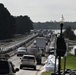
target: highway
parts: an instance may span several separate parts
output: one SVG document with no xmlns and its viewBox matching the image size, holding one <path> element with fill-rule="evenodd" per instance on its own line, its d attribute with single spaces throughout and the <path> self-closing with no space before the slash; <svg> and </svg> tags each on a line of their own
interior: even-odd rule
<svg viewBox="0 0 76 75">
<path fill-rule="evenodd" d="M 18 75 L 37 75 L 37 74 L 40 70 L 40 69 L 43 65 L 43 64 L 46 60 L 46 58 L 44 57 L 42 57 L 42 65 L 38 65 L 36 66 L 36 70 L 34 70 L 31 68 L 26 68 L 20 69 L 20 65 L 21 63 L 20 56 L 19 58 L 16 54 L 9 58 L 9 59 L 15 66 L 15 68 L 19 68 L 19 71 L 15 74 Z M 24 40 L 28 38 L 29 36 L 26 38 L 26 37 L 20 40 Z M 13 44 L 15 44 L 14 42 Z M 29 45 L 28 47 L 30 47 Z M 16 41 L 16 43 L 17 43 L 17 42 Z M 10 45 L 9 44 L 9 46 L 10 46 Z M 4 47 L 5 47 L 5 46 L 4 45 Z M 16 51 L 16 50 L 15 49 L 15 51 Z"/>
<path fill-rule="evenodd" d="M 18 75 L 37 75 L 38 72 L 43 65 L 38 65 L 36 66 L 36 70 L 34 70 L 31 68 L 26 68 L 20 69 L 20 65 L 21 63 L 20 56 L 19 58 L 16 54 L 12 56 L 12 58 L 11 56 L 9 60 L 15 65 L 15 68 L 19 68 L 19 71 L 15 74 Z M 42 57 L 42 63 L 47 59 L 44 57 Z M 28 45 L 28 48 L 32 45 L 32 43 L 29 47 Z"/>
<path fill-rule="evenodd" d="M 8 49 L 8 48 L 17 46 L 21 44 L 22 43 L 24 43 L 29 39 L 37 35 L 35 34 L 36 35 L 31 34 L 30 35 L 24 36 L 20 38 L 10 39 L 12 41 L 7 42 L 9 41 L 3 42 L 5 41 L 1 42 L 0 40 L 0 47 L 4 50 Z"/>
<path fill-rule="evenodd" d="M 43 65 L 37 65 L 37 69 L 35 70 L 31 69 L 33 68 L 27 68 L 21 69 L 15 74 L 18 75 L 37 75 L 37 73 Z M 12 61 L 12 62 L 15 66 L 15 68 L 19 68 L 20 66 L 21 60 L 20 62 L 20 57 L 17 57 L 16 55 L 12 57 L 8 60 Z M 46 60 L 45 57 L 42 57 L 42 63 Z"/>
<path fill-rule="evenodd" d="M 19 58 L 16 54 L 12 56 L 8 59 L 14 64 L 15 68 L 19 68 L 19 71 L 15 73 L 17 74 L 15 75 L 38 75 L 38 73 L 40 70 L 44 65 L 43 64 L 46 60 L 47 58 L 46 57 L 42 57 L 42 64 L 41 65 L 37 65 L 36 68 L 36 70 L 34 70 L 31 68 L 26 68 L 20 69 L 20 65 L 21 63 L 20 56 Z M 46 47 L 48 48 L 48 46 L 54 46 L 55 46 L 56 36 L 52 36 L 54 37 L 51 37 L 50 42 L 51 40 L 50 44 Z M 21 38 L 20 43 L 21 41 L 21 40 L 25 40 L 26 39 L 30 37 L 28 36 L 26 37 L 25 37 L 22 39 Z M 18 43 L 19 41 L 18 39 L 15 43 L 13 42 L 12 44 L 8 45 L 9 46 L 13 44 L 14 44 Z M 33 44 L 29 45 L 26 46 L 29 48 L 31 48 L 29 47 Z M 4 46 L 4 48 L 7 47 L 7 46 Z M 29 42 L 29 44 L 30 44 L 30 43 Z M 47 52 L 47 49 L 46 50 Z M 15 49 L 15 51 L 16 51 L 16 50 Z"/>
</svg>

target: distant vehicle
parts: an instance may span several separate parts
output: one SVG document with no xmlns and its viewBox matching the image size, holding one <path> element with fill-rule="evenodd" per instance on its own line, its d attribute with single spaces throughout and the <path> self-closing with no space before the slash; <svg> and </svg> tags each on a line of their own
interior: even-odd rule
<svg viewBox="0 0 76 75">
<path fill-rule="evenodd" d="M 30 34 L 31 32 L 33 35 L 34 31 L 35 30 L 30 30 Z"/>
<path fill-rule="evenodd" d="M 35 45 L 31 46 L 31 47 L 27 49 L 27 54 L 30 55 L 34 55 L 36 57 L 37 63 L 37 64 L 41 64 L 42 58 L 42 50 L 40 49 Z"/>
<path fill-rule="evenodd" d="M 25 47 L 19 47 L 17 50 L 17 56 L 22 56 L 27 53 L 27 48 Z"/>
<path fill-rule="evenodd" d="M 42 55 L 45 56 L 46 48 L 46 38 L 44 37 L 37 37 L 36 40 L 36 46 L 40 49 L 42 50 Z"/>
<path fill-rule="evenodd" d="M 21 59 L 20 69 L 22 69 L 24 67 L 29 67 L 34 68 L 35 71 L 36 69 L 36 63 L 37 65 L 36 59 L 34 55 L 23 55 L 23 57 Z"/>
<path fill-rule="evenodd" d="M 55 50 L 56 49 L 52 46 L 50 46 L 48 52 L 49 50 L 49 54 L 54 54 Z"/>
<path fill-rule="evenodd" d="M 40 37 L 43 37 L 43 33 L 41 32 L 42 33 L 38 33 L 39 38 Z"/>
<path fill-rule="evenodd" d="M 36 40 L 35 41 L 34 39 L 33 44 L 36 45 Z"/>
<path fill-rule="evenodd" d="M 76 46 L 73 46 L 73 47 L 69 53 L 73 55 L 76 55 Z"/>
<path fill-rule="evenodd" d="M 46 38 L 44 37 L 37 37 L 36 40 L 36 46 L 40 48 L 46 48 Z"/>
<path fill-rule="evenodd" d="M 14 69 L 14 66 L 12 62 L 7 60 L 8 59 L 4 59 L 4 57 L 0 57 L 0 75 L 15 75 L 16 72 L 20 70 L 17 68 Z"/>
</svg>

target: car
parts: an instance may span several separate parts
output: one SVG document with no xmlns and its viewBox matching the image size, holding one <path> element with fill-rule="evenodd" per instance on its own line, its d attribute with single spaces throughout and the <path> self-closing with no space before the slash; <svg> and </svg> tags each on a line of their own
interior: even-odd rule
<svg viewBox="0 0 76 75">
<path fill-rule="evenodd" d="M 36 45 L 36 40 L 35 41 L 34 39 L 33 44 Z"/>
<path fill-rule="evenodd" d="M 76 55 L 76 46 L 73 46 L 73 48 L 68 52 L 72 55 Z"/>
<path fill-rule="evenodd" d="M 19 47 L 17 50 L 17 56 L 22 56 L 27 53 L 27 48 L 25 47 Z"/>
<path fill-rule="evenodd" d="M 36 66 L 37 62 L 35 56 L 33 55 L 23 55 L 23 57 L 21 59 L 20 69 L 24 68 L 22 67 L 27 67 L 34 68 L 34 70 L 36 70 Z"/>
<path fill-rule="evenodd" d="M 3 59 L 0 58 L 0 75 L 15 75 L 16 72 L 20 70 L 17 68 L 14 69 L 14 66 L 12 62 L 7 60 Z"/>
<path fill-rule="evenodd" d="M 54 54 L 55 52 L 55 48 L 52 46 L 50 46 L 49 49 L 49 54 Z"/>
</svg>

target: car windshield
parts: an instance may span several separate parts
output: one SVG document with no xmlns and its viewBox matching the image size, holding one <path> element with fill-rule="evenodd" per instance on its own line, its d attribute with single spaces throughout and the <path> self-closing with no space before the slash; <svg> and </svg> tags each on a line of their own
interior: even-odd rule
<svg viewBox="0 0 76 75">
<path fill-rule="evenodd" d="M 23 59 L 34 59 L 34 57 L 30 57 L 27 56 L 23 57 Z"/>
<path fill-rule="evenodd" d="M 26 51 L 26 49 L 20 49 L 17 51 Z"/>
<path fill-rule="evenodd" d="M 7 61 L 0 61 L 0 74 L 8 74 L 9 72 L 9 65 Z"/>
<path fill-rule="evenodd" d="M 26 50 L 26 48 L 24 47 L 19 47 L 18 50 Z"/>
</svg>

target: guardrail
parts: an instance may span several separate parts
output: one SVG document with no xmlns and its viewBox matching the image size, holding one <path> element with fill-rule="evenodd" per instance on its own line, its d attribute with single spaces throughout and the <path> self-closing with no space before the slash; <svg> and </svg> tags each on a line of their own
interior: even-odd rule
<svg viewBox="0 0 76 75">
<path fill-rule="evenodd" d="M 18 47 L 22 46 L 27 43 L 29 42 L 38 36 L 38 34 L 34 35 L 18 43 L 11 46 L 5 48 L 5 50 L 4 48 L 2 52 L 4 53 L 8 53 L 13 51 L 17 49 Z"/>
</svg>

